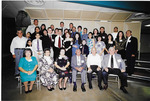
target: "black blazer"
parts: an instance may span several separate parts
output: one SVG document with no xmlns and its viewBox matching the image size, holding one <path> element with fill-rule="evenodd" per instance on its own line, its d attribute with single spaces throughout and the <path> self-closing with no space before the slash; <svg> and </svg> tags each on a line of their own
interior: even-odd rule
<svg viewBox="0 0 150 101">
<path fill-rule="evenodd" d="M 131 36 L 130 40 L 132 41 L 128 42 L 126 49 L 125 47 L 126 51 L 126 55 L 127 59 L 129 56 L 130 58 L 132 54 L 137 55 L 138 46 L 138 42 L 136 37 Z"/>
<path fill-rule="evenodd" d="M 89 49 L 87 45 L 82 45 L 80 46 L 81 54 L 84 55 L 85 53 L 86 57 L 87 57 L 89 53 Z M 82 50 L 84 46 L 84 54 L 82 54 Z"/>
</svg>

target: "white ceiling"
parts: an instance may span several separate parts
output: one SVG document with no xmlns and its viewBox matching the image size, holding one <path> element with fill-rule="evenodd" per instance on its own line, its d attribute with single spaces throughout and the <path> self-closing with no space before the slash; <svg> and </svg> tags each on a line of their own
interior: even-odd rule
<svg viewBox="0 0 150 101">
<path fill-rule="evenodd" d="M 119 21 L 123 21 L 127 19 L 133 12 L 123 11 L 124 10 L 113 9 L 101 7 L 92 6 L 88 5 L 72 3 L 68 2 L 63 2 L 56 0 L 50 1 L 46 1 L 44 0 L 44 4 L 41 6 L 36 6 L 26 3 L 28 2 L 22 1 L 16 1 L 8 0 L 2 2 L 2 16 L 4 17 L 8 17 L 15 18 L 19 10 L 25 10 L 29 14 L 32 19 L 36 18 L 43 19 L 72 19 L 89 20 L 104 20 Z"/>
</svg>

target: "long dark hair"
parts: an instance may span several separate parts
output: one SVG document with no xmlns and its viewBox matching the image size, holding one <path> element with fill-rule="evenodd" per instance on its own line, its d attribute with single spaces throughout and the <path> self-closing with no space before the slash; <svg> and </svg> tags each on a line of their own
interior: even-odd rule
<svg viewBox="0 0 150 101">
<path fill-rule="evenodd" d="M 93 36 L 95 34 L 94 31 L 97 30 L 97 34 L 98 36 L 99 32 L 97 28 L 94 28 L 93 31 Z"/>
<path fill-rule="evenodd" d="M 73 39 L 74 39 L 73 44 L 77 43 L 76 42 L 76 38 L 75 37 L 77 33 L 79 35 L 78 42 L 79 46 L 82 42 L 81 37 L 79 33 L 77 31 L 76 33 Z"/>
<path fill-rule="evenodd" d="M 117 34 L 117 35 L 116 39 L 118 43 L 119 41 L 119 33 L 121 32 L 122 34 L 122 39 L 125 39 L 124 34 L 124 32 L 122 31 L 119 31 Z"/>
<path fill-rule="evenodd" d="M 44 24 L 42 24 L 40 28 L 40 30 L 42 30 L 46 29 L 46 25 Z M 44 29 L 42 29 L 42 26 L 44 26 Z"/>
<path fill-rule="evenodd" d="M 28 43 L 30 40 L 32 44 L 32 40 L 30 39 L 28 39 L 26 43 L 26 47 L 29 46 Z M 31 44 L 31 46 L 32 46 L 32 45 Z"/>
<path fill-rule="evenodd" d="M 26 51 L 30 51 L 32 57 L 32 50 L 29 48 L 25 48 L 23 52 L 23 57 L 27 57 L 25 55 Z"/>
<path fill-rule="evenodd" d="M 111 41 L 113 41 L 113 36 L 110 34 L 108 34 L 108 37 L 111 36 Z M 109 39 L 107 37 L 107 43 Z"/>
</svg>

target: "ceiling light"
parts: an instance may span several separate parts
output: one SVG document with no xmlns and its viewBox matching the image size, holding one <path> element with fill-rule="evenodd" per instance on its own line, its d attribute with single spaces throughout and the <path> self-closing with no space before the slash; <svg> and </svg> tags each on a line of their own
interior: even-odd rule
<svg viewBox="0 0 150 101">
<path fill-rule="evenodd" d="M 144 26 L 146 27 L 150 27 L 150 24 L 146 25 Z"/>
<path fill-rule="evenodd" d="M 43 5 L 45 2 L 42 0 L 25 0 L 25 2 L 29 4 L 38 6 L 39 5 Z"/>
</svg>

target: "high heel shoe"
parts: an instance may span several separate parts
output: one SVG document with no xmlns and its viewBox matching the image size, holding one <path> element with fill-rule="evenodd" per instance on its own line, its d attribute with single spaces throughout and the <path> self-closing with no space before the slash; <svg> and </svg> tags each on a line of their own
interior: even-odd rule
<svg viewBox="0 0 150 101">
<path fill-rule="evenodd" d="M 63 88 L 58 88 L 61 90 L 63 90 Z"/>
<path fill-rule="evenodd" d="M 28 90 L 29 93 L 33 92 L 31 91 L 33 90 Z"/>
<path fill-rule="evenodd" d="M 66 90 L 66 87 L 62 88 L 65 90 Z"/>
<path fill-rule="evenodd" d="M 25 91 L 25 94 L 29 93 L 29 91 Z"/>
</svg>

